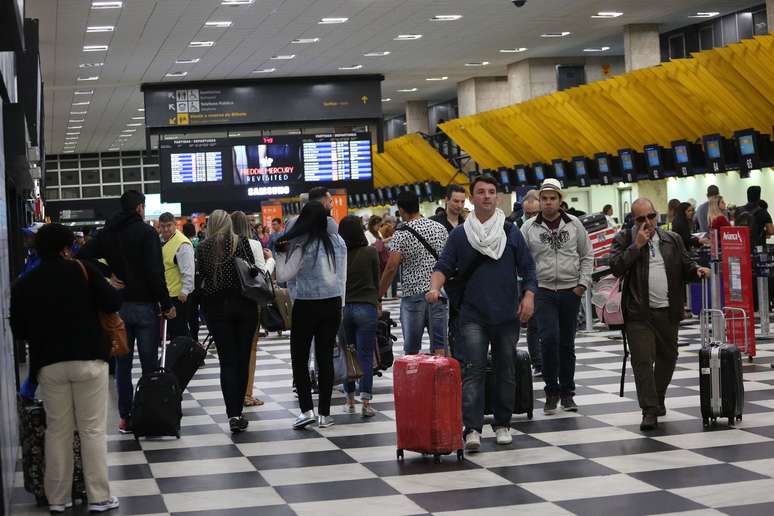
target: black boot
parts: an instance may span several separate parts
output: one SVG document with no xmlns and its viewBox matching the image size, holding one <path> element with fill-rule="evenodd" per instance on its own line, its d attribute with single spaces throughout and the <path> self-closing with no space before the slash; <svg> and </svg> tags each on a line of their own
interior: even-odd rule
<svg viewBox="0 0 774 516">
<path fill-rule="evenodd" d="M 640 425 L 640 431 L 651 431 L 656 429 L 657 425 L 657 417 L 652 414 L 643 415 L 642 421 Z"/>
</svg>

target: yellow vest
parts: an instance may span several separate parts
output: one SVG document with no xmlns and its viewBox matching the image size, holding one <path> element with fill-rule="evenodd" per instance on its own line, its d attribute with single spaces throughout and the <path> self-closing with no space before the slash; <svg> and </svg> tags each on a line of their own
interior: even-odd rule
<svg viewBox="0 0 774 516">
<path fill-rule="evenodd" d="M 162 254 L 165 273 L 165 280 L 170 297 L 178 297 L 182 289 L 182 275 L 176 262 L 175 257 L 181 245 L 185 244 L 192 245 L 189 239 L 180 232 L 176 230 L 175 234 L 162 246 Z"/>
</svg>

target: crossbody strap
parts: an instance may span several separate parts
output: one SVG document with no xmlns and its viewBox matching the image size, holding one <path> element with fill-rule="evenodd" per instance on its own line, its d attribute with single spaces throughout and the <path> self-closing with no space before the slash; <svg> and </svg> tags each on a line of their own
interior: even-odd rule
<svg viewBox="0 0 774 516">
<path fill-rule="evenodd" d="M 438 260 L 439 256 L 437 251 L 430 245 L 426 239 L 422 236 L 414 229 L 407 225 L 402 225 L 395 229 L 398 231 L 407 231 L 411 233 L 425 248 L 432 256 L 434 259 Z"/>
</svg>

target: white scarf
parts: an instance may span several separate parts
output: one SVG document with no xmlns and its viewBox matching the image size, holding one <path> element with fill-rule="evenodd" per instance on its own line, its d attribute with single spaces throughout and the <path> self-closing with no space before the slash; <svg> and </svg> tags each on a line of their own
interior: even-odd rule
<svg viewBox="0 0 774 516">
<path fill-rule="evenodd" d="M 507 241 L 507 236 L 504 230 L 505 215 L 503 211 L 497 208 L 494 215 L 482 224 L 474 212 L 468 216 L 464 223 L 464 228 L 469 244 L 478 252 L 496 260 L 500 259 L 504 252 Z"/>
</svg>

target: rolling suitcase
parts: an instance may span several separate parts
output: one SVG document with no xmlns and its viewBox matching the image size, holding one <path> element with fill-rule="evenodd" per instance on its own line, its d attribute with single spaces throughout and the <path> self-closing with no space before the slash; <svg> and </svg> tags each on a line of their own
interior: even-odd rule
<svg viewBox="0 0 774 516">
<path fill-rule="evenodd" d="M 397 359 L 394 364 L 393 381 L 396 417 L 397 437 L 397 456 L 399 461 L 404 458 L 404 450 L 433 455 L 436 463 L 440 462 L 440 456 L 456 452 L 458 460 L 463 461 L 461 382 L 460 364 L 453 358 L 428 355 L 407 355 Z"/>
<path fill-rule="evenodd" d="M 516 349 L 514 345 L 515 385 L 516 383 L 513 414 L 526 414 L 529 420 L 533 418 L 534 402 L 534 397 L 532 376 L 531 361 L 528 351 Z M 485 407 L 485 414 L 493 414 L 492 403 L 494 399 L 494 395 L 496 380 L 490 357 L 486 372 Z"/>
<path fill-rule="evenodd" d="M 195 374 L 203 365 L 209 348 L 210 336 L 208 335 L 204 342 L 200 344 L 190 337 L 186 336 L 175 337 L 167 346 L 166 355 L 166 362 L 169 370 L 175 374 L 180 391 L 184 391 Z"/>
<path fill-rule="evenodd" d="M 729 426 L 733 426 L 736 421 L 741 421 L 744 402 L 744 394 L 742 353 L 738 346 L 728 343 L 728 328 L 736 329 L 738 320 L 742 323 L 744 338 L 743 342 L 746 347 L 748 340 L 748 316 L 744 310 L 727 307 L 723 309 L 703 309 L 700 315 L 700 331 L 702 347 L 699 352 L 700 388 L 700 401 L 702 420 L 705 427 L 716 423 L 718 418 L 727 418 Z M 702 290 L 707 291 L 706 279 L 702 284 Z"/>
<path fill-rule="evenodd" d="M 46 414 L 42 402 L 38 400 L 30 400 L 19 396 L 17 402 L 19 417 L 24 485 L 25 490 L 35 496 L 37 506 L 44 506 L 48 504 L 44 491 Z M 74 452 L 74 462 L 72 492 L 72 501 L 79 500 L 85 504 L 87 499 L 81 454 L 81 446 L 79 434 L 75 432 L 73 444 Z"/>
<path fill-rule="evenodd" d="M 161 367 L 141 377 L 136 386 L 132 414 L 132 423 L 135 439 L 142 437 L 156 437 L 169 436 L 180 437 L 180 424 L 182 416 L 182 392 L 179 386 L 177 376 L 170 370 L 166 369 L 166 355 L 167 347 L 164 342 L 162 354 Z M 167 331 L 161 331 L 162 340 Z M 166 321 L 163 330 L 165 330 Z"/>
</svg>

